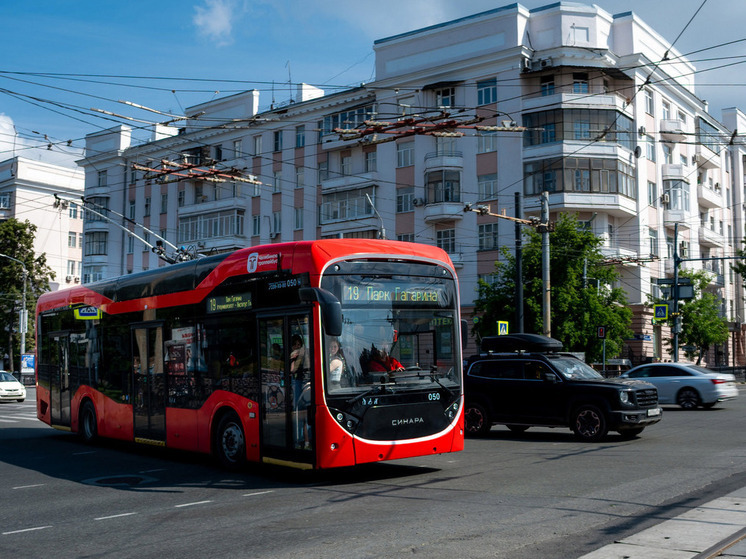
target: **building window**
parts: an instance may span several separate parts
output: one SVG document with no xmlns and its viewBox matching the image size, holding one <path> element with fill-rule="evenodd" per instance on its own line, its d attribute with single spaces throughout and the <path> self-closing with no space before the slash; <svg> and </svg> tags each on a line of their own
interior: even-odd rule
<svg viewBox="0 0 746 559">
<path fill-rule="evenodd" d="M 215 145 L 217 146 L 213 146 L 213 157 L 214 161 L 218 162 L 223 160 L 223 152 L 222 145 Z"/>
<path fill-rule="evenodd" d="M 689 211 L 690 207 L 690 201 L 689 184 L 683 181 L 677 180 L 663 180 L 663 191 L 669 193 L 669 209 L 674 210 L 680 210 Z"/>
<path fill-rule="evenodd" d="M 658 256 L 658 232 L 652 228 L 648 228 L 649 238 L 649 247 L 651 256 Z"/>
<path fill-rule="evenodd" d="M 323 195 L 319 216 L 321 225 L 333 222 L 368 217 L 373 215 L 373 210 L 367 199 L 366 194 L 372 197 L 374 193 L 372 186 L 367 188 L 337 192 Z"/>
<path fill-rule="evenodd" d="M 651 137 L 646 140 L 646 155 L 647 159 L 651 162 L 656 162 L 656 157 L 655 142 Z"/>
<path fill-rule="evenodd" d="M 646 113 L 654 117 L 655 110 L 654 112 L 654 106 L 653 95 L 651 91 L 647 89 L 643 89 L 644 93 L 645 109 Z"/>
<path fill-rule="evenodd" d="M 178 207 L 183 207 L 185 204 L 185 191 L 181 189 L 178 193 L 177 198 Z"/>
<path fill-rule="evenodd" d="M 667 101 L 663 101 L 662 104 L 662 120 L 666 120 L 670 119 L 671 107 L 669 102 Z"/>
<path fill-rule="evenodd" d="M 102 171 L 98 171 L 98 187 L 105 187 L 107 186 L 108 176 L 107 178 L 108 173 L 107 170 L 100 170 Z"/>
<path fill-rule="evenodd" d="M 320 184 L 324 181 L 328 179 L 329 172 L 328 169 L 328 161 L 318 161 L 318 184 Z"/>
<path fill-rule="evenodd" d="M 589 93 L 589 81 L 587 73 L 573 73 L 573 93 L 580 94 L 585 94 Z"/>
<path fill-rule="evenodd" d="M 77 219 L 78 217 L 78 206 L 75 202 L 71 202 L 68 209 L 69 211 L 68 215 L 70 219 Z M 81 218 L 82 216 L 82 210 L 81 212 Z"/>
<path fill-rule="evenodd" d="M 664 164 L 672 164 L 673 162 L 673 154 L 671 146 L 670 146 L 666 144 L 662 144 L 662 149 L 664 157 Z"/>
<path fill-rule="evenodd" d="M 295 127 L 295 148 L 303 148 L 305 145 L 305 125 L 300 125 Z"/>
<path fill-rule="evenodd" d="M 277 211 L 272 213 L 273 223 L 272 232 L 276 234 L 280 234 L 282 229 L 281 211 Z"/>
<path fill-rule="evenodd" d="M 166 193 L 161 193 L 161 198 L 160 213 L 163 214 L 167 213 L 168 207 L 168 194 Z"/>
<path fill-rule="evenodd" d="M 100 231 L 98 232 L 94 232 L 86 233 L 85 235 L 84 256 L 107 255 L 107 239 L 108 233 L 104 231 Z"/>
<path fill-rule="evenodd" d="M 127 235 L 127 254 L 131 254 L 134 253 L 134 246 L 135 238 L 131 235 Z"/>
<path fill-rule="evenodd" d="M 352 172 L 352 156 L 348 154 L 340 155 L 340 174 L 344 176 L 349 176 Z"/>
<path fill-rule="evenodd" d="M 276 131 L 274 132 L 274 136 L 273 151 L 276 152 L 282 151 L 282 137 L 283 135 L 281 129 L 280 131 Z"/>
<path fill-rule="evenodd" d="M 614 159 L 595 159 L 566 157 L 536 161 L 524 164 L 524 194 L 529 195 L 535 195 L 544 191 L 553 192 L 565 191 L 569 192 L 576 191 L 585 192 L 588 186 L 591 193 L 597 192 L 619 194 L 635 199 L 637 190 L 634 168 L 625 162 Z"/>
<path fill-rule="evenodd" d="M 129 219 L 134 220 L 136 216 L 136 204 L 134 200 L 130 200 L 128 206 L 129 210 Z"/>
<path fill-rule="evenodd" d="M 589 140 L 592 130 L 597 136 L 600 131 L 606 132 L 596 140 L 602 142 L 614 142 L 630 150 L 634 148 L 635 139 L 634 126 L 632 119 L 616 111 L 600 109 L 554 109 L 525 114 L 523 118 L 523 124 L 529 129 L 524 135 L 524 146 L 531 146 L 572 139 Z"/>
<path fill-rule="evenodd" d="M 484 153 L 493 152 L 497 151 L 497 133 L 488 131 L 481 131 L 477 138 L 477 153 Z"/>
<path fill-rule="evenodd" d="M 427 173 L 426 176 L 426 199 L 427 203 L 460 202 L 460 171 L 443 170 Z"/>
<path fill-rule="evenodd" d="M 233 146 L 234 158 L 237 159 L 242 157 L 243 156 L 242 145 L 242 140 L 238 139 L 233 141 Z"/>
<path fill-rule="evenodd" d="M 436 107 L 444 107 L 442 108 L 453 107 L 455 104 L 455 89 L 452 87 L 448 87 L 435 90 Z"/>
<path fill-rule="evenodd" d="M 482 224 L 478 226 L 478 250 L 494 250 L 498 248 L 498 223 L 489 223 L 487 224 Z"/>
<path fill-rule="evenodd" d="M 252 216 L 252 235 L 255 236 L 259 236 L 261 232 L 261 216 L 259 215 L 256 215 Z"/>
<path fill-rule="evenodd" d="M 586 121 L 575 121 L 573 124 L 573 128 L 574 132 L 573 139 L 578 140 L 585 140 L 590 139 L 590 122 Z"/>
<path fill-rule="evenodd" d="M 414 141 L 408 141 L 408 142 L 397 143 L 397 167 L 399 168 L 414 165 Z"/>
<path fill-rule="evenodd" d="M 377 169 L 377 151 L 369 151 L 365 153 L 365 172 L 375 172 Z"/>
<path fill-rule="evenodd" d="M 85 217 L 86 222 L 106 221 L 106 216 L 108 215 L 109 197 L 90 197 L 85 200 L 89 203 L 91 211 L 87 211 Z"/>
<path fill-rule="evenodd" d="M 408 233 L 406 234 L 397 234 L 397 241 L 406 242 L 415 242 L 415 237 L 413 233 Z"/>
<path fill-rule="evenodd" d="M 336 134 L 335 129 L 354 129 L 362 126 L 365 120 L 371 120 L 375 113 L 373 104 L 325 116 L 322 122 L 321 131 L 321 136 Z"/>
<path fill-rule="evenodd" d="M 492 199 L 497 197 L 497 173 L 492 174 L 480 175 L 477 177 L 478 187 L 478 196 L 480 200 L 485 200 Z"/>
<path fill-rule="evenodd" d="M 305 184 L 305 168 L 301 166 L 295 168 L 295 178 L 296 176 L 295 184 L 296 188 L 302 188 Z"/>
<path fill-rule="evenodd" d="M 297 230 L 303 229 L 303 208 L 294 208 L 294 229 Z"/>
<path fill-rule="evenodd" d="M 77 233 L 75 232 L 69 232 L 68 235 L 68 247 L 73 248 L 77 247 L 76 239 L 77 241 Z"/>
<path fill-rule="evenodd" d="M 657 184 L 648 180 L 647 187 L 648 185 L 648 205 L 652 207 L 658 207 L 658 195 Z"/>
<path fill-rule="evenodd" d="M 151 212 L 151 197 L 145 197 L 144 206 L 144 215 L 145 217 L 150 216 Z"/>
<path fill-rule="evenodd" d="M 554 95 L 555 91 L 555 80 L 553 75 L 548 75 L 546 76 L 542 76 L 540 80 L 541 95 L 544 96 Z"/>
<path fill-rule="evenodd" d="M 244 210 L 225 210 L 218 212 L 189 216 L 180 219 L 178 225 L 178 243 L 196 242 L 209 239 L 244 235 Z"/>
<path fill-rule="evenodd" d="M 67 275 L 69 275 L 74 276 L 76 272 L 76 261 L 72 260 L 68 260 L 67 263 Z"/>
<path fill-rule="evenodd" d="M 436 231 L 436 246 L 442 249 L 450 254 L 455 252 L 455 229 L 448 229 L 444 230 Z"/>
<path fill-rule="evenodd" d="M 436 152 L 438 156 L 447 156 L 462 155 L 456 149 L 457 145 L 455 137 L 443 136 L 436 136 Z"/>
<path fill-rule="evenodd" d="M 280 192 L 281 188 L 281 172 L 277 171 L 276 170 L 273 174 L 273 193 L 277 193 Z"/>
<path fill-rule="evenodd" d="M 477 105 L 485 105 L 495 103 L 497 102 L 497 91 L 496 78 L 477 82 Z"/>
<path fill-rule="evenodd" d="M 399 213 L 410 212 L 414 210 L 414 206 L 413 202 L 414 198 L 414 187 L 412 186 L 397 189 L 396 200 L 396 212 Z"/>
</svg>

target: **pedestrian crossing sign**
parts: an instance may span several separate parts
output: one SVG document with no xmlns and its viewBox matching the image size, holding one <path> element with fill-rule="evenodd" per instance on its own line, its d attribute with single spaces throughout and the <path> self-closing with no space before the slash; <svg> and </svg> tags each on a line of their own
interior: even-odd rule
<svg viewBox="0 0 746 559">
<path fill-rule="evenodd" d="M 668 319 L 668 304 L 654 304 L 654 318 L 657 320 L 664 320 Z"/>
<path fill-rule="evenodd" d="M 497 322 L 498 328 L 498 335 L 508 335 L 509 330 L 508 328 L 508 324 L 510 324 L 506 321 L 499 321 Z"/>
</svg>

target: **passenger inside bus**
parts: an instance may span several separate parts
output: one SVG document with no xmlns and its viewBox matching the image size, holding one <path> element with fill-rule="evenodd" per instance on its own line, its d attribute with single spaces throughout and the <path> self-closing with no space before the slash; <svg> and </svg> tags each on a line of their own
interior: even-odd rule
<svg viewBox="0 0 746 559">
<path fill-rule="evenodd" d="M 404 370 L 403 365 L 395 358 L 388 354 L 385 348 L 379 349 L 374 344 L 371 348 L 370 355 L 369 371 L 374 372 L 386 372 Z"/>
<path fill-rule="evenodd" d="M 330 355 L 329 360 L 329 375 L 330 389 L 334 389 L 342 387 L 343 383 L 349 386 L 349 379 L 347 379 L 346 368 L 346 362 L 343 351 L 338 340 L 334 337 L 329 344 L 329 351 Z"/>
</svg>

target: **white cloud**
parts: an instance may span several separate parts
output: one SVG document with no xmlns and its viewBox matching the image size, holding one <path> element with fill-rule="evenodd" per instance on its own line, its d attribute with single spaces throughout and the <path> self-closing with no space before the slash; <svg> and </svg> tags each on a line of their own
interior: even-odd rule
<svg viewBox="0 0 746 559">
<path fill-rule="evenodd" d="M 235 0 L 204 0 L 204 6 L 196 6 L 193 22 L 197 28 L 199 34 L 215 42 L 217 46 L 225 46 L 231 44 L 233 40 L 232 33 L 234 20 L 237 6 Z"/>
<path fill-rule="evenodd" d="M 57 142 L 53 143 L 51 149 L 46 148 L 46 144 L 25 139 L 18 134 L 12 118 L 0 112 L 0 161 L 8 160 L 16 156 L 67 167 L 76 167 L 75 161 L 83 156 L 82 150 L 61 145 Z"/>
</svg>

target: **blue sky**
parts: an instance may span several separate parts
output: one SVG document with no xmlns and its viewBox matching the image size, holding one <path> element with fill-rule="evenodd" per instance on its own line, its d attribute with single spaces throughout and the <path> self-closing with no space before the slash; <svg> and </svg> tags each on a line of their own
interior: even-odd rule
<svg viewBox="0 0 746 559">
<path fill-rule="evenodd" d="M 102 112 L 92 116 L 91 107 L 152 121 L 166 118 L 119 103 L 122 99 L 168 113 L 182 113 L 186 107 L 251 88 L 261 89 L 260 110 L 289 98 L 288 81 L 312 83 L 329 91 L 375 80 L 373 42 L 382 38 L 512 3 L 482 0 L 315 0 L 170 0 L 111 2 L 107 0 L 67 2 L 52 0 L 16 1 L 0 0 L 0 19 L 4 27 L 0 39 L 0 161 L 13 155 L 14 146 L 17 154 L 56 162 L 71 161 L 86 134 L 114 125 Z M 612 14 L 633 11 L 668 41 L 677 40 L 675 47 L 683 54 L 745 38 L 746 0 L 704 0 L 684 0 L 596 0 L 596 4 Z M 700 72 L 697 78 L 697 94 L 710 102 L 710 112 L 719 118 L 721 108 L 737 106 L 746 111 L 745 42 L 691 55 L 699 71 L 729 63 L 727 69 Z M 530 9 L 554 3 L 548 0 L 526 0 L 520 3 Z M 58 144 L 72 139 L 71 147 Z"/>
</svg>

